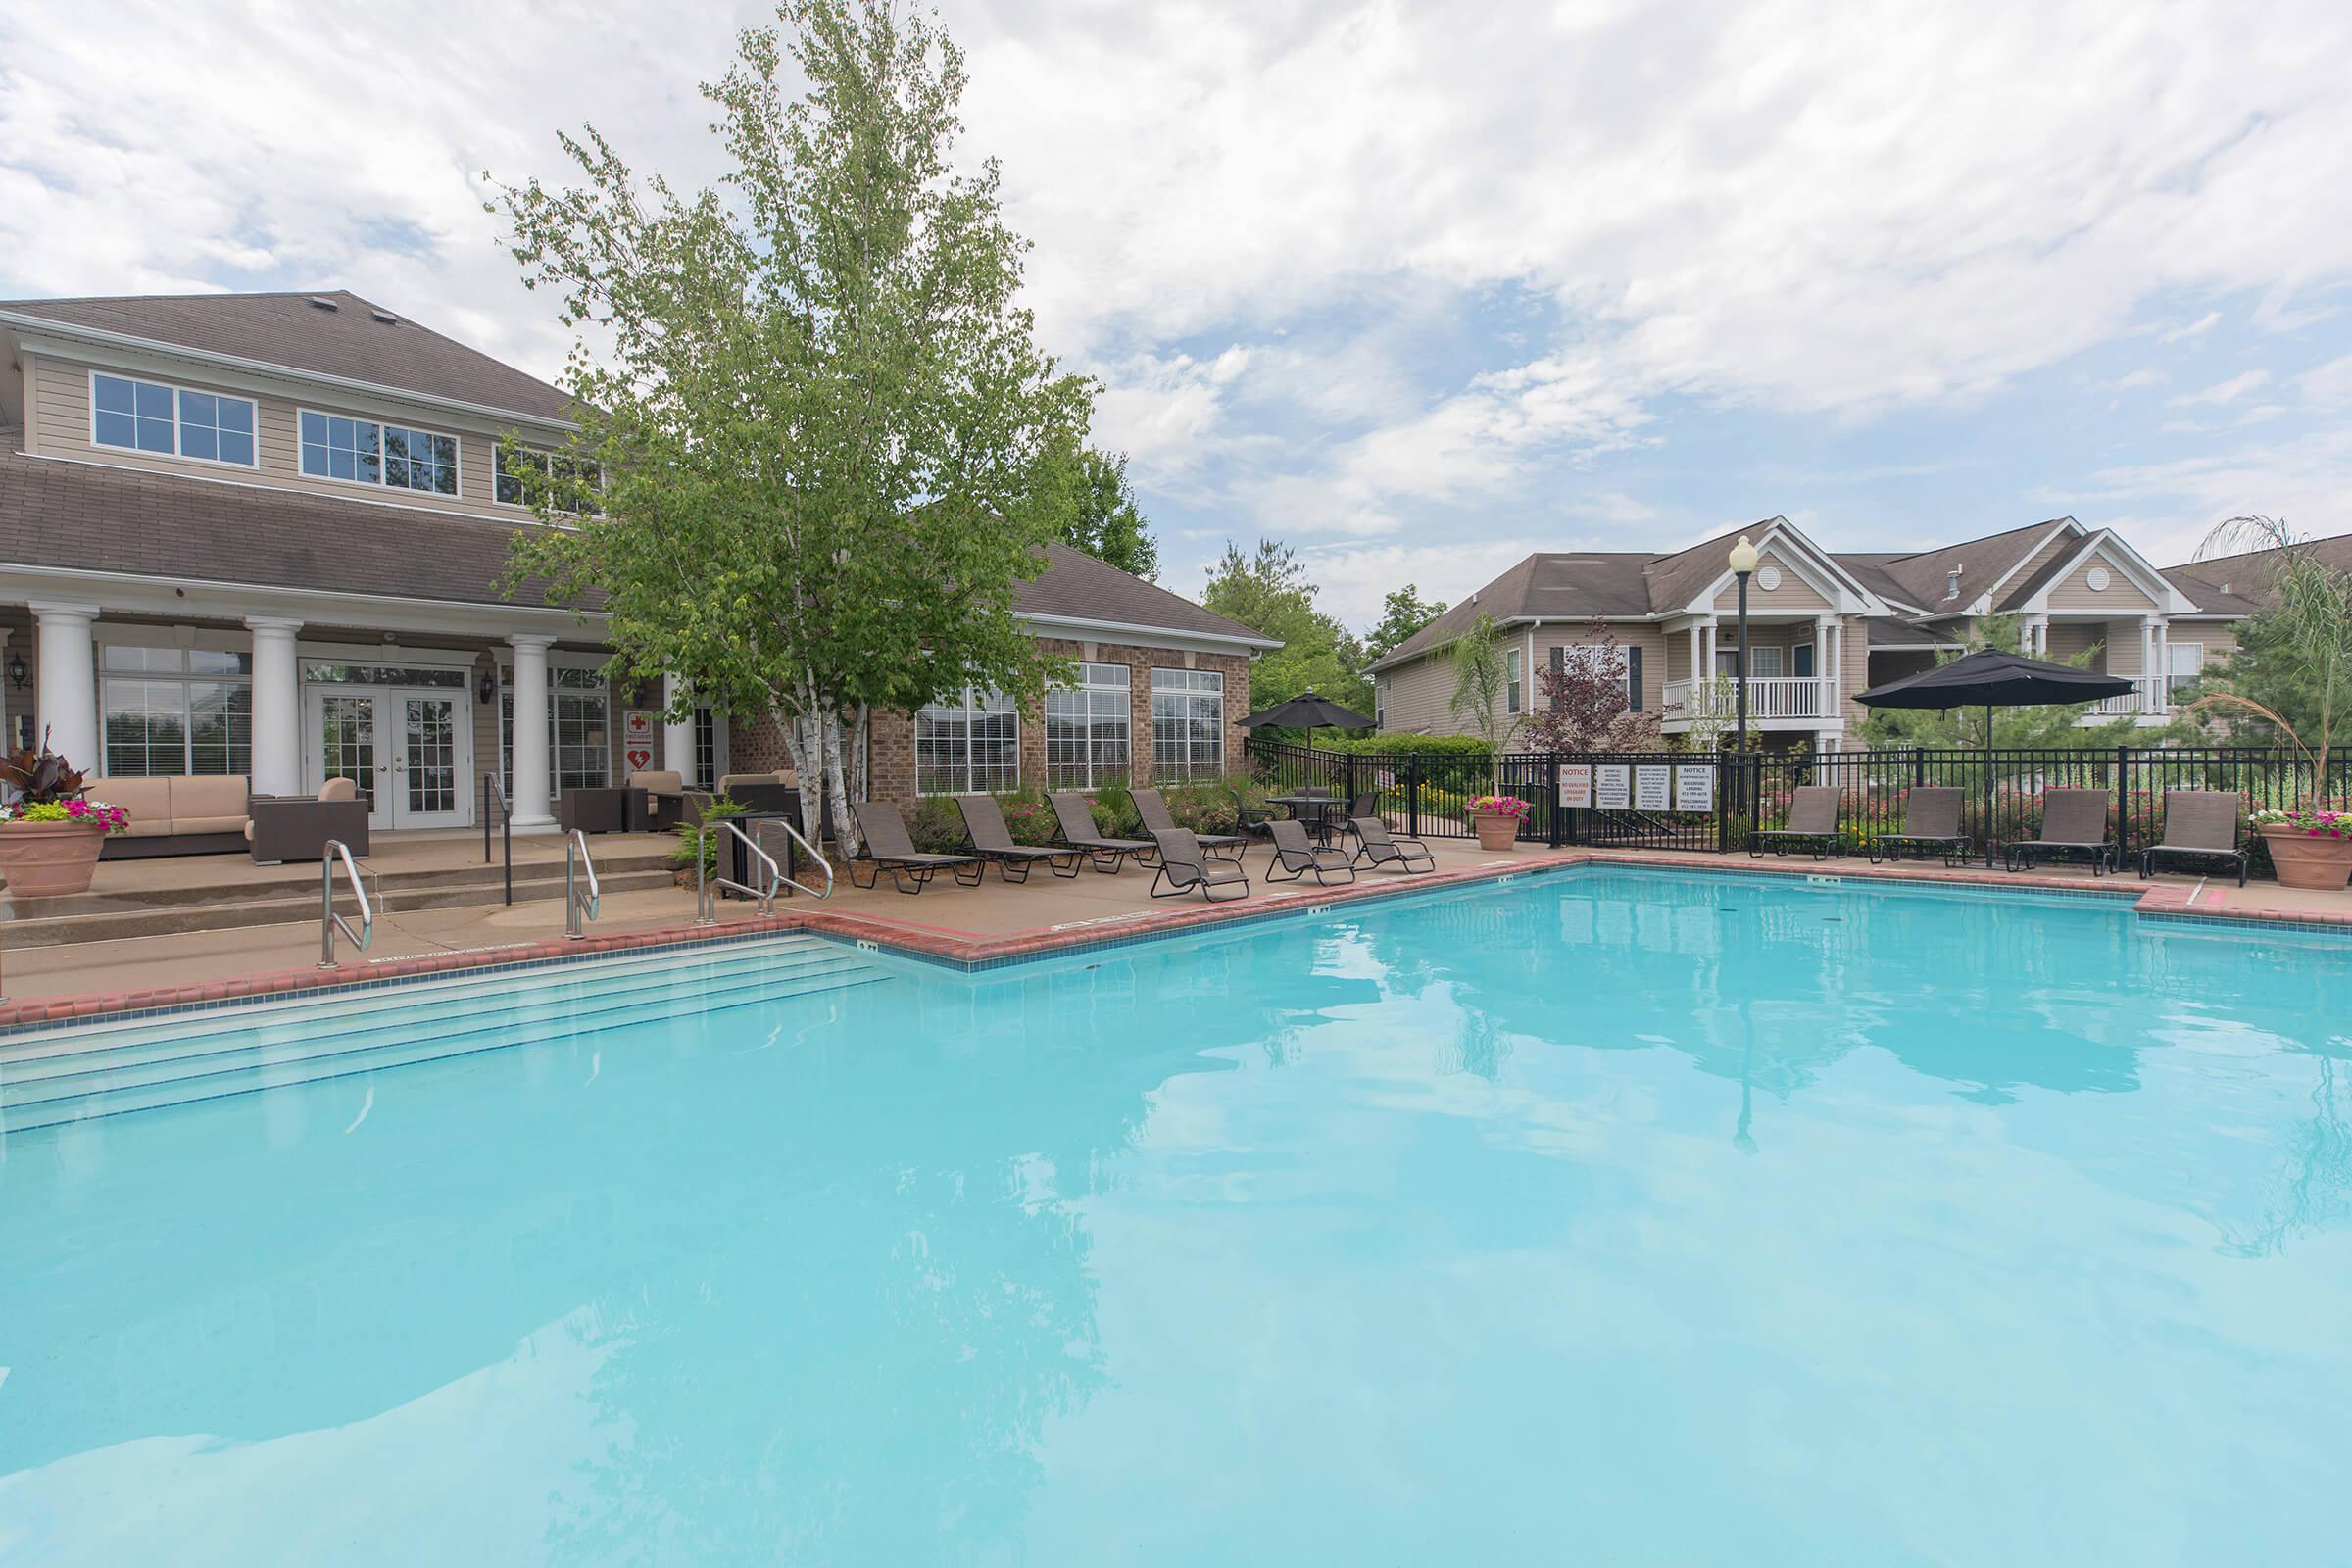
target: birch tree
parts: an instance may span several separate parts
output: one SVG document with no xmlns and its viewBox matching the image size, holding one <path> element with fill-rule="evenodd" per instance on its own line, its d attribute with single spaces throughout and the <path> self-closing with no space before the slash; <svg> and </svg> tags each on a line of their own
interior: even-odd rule
<svg viewBox="0 0 2352 1568">
<path fill-rule="evenodd" d="M 546 523 L 515 543 L 512 578 L 540 578 L 557 601 L 597 607 L 609 617 L 612 678 L 635 683 L 681 677 L 670 719 L 707 705 L 734 716 L 774 715 L 801 781 L 807 826 L 816 828 L 821 791 L 850 846 L 872 714 L 906 712 L 966 686 L 997 689 L 1031 710 L 1059 663 L 1041 656 L 1012 613 L 1019 582 L 1043 568 L 1039 547 L 1062 527 L 1069 490 L 1053 479 L 1054 456 L 1084 441 L 1092 388 L 1042 352 L 1017 295 L 1025 245 L 1002 219 L 997 165 L 955 166 L 963 58 L 932 19 L 874 0 L 785 0 L 774 26 L 747 30 L 724 77 L 702 86 L 728 168 L 718 186 L 690 194 L 632 168 L 593 125 L 560 137 L 571 184 L 488 182 L 527 287 L 552 292 L 579 338 L 564 377 L 583 425 L 565 462 L 513 466 Z M 576 476 L 602 472 L 592 505 Z"/>
</svg>

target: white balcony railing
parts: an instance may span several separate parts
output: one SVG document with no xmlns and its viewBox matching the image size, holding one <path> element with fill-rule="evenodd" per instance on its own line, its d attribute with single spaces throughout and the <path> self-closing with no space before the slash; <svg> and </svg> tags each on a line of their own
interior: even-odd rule
<svg viewBox="0 0 2352 1568">
<path fill-rule="evenodd" d="M 2170 692 L 2175 683 L 2172 679 L 2160 676 L 2132 677 L 2133 691 L 2098 701 L 2085 716 L 2087 720 L 2110 719 L 2115 717 L 2143 714 L 2162 714 L 2168 710 Z"/>
<path fill-rule="evenodd" d="M 1822 719 L 1836 716 L 1832 683 L 1824 677 L 1750 677 L 1747 683 L 1749 716 L 1753 719 Z M 1682 719 L 1730 719 L 1737 713 L 1737 697 L 1734 680 L 1728 676 L 1697 684 L 1688 679 L 1666 683 L 1663 694 L 1666 720 Z"/>
</svg>

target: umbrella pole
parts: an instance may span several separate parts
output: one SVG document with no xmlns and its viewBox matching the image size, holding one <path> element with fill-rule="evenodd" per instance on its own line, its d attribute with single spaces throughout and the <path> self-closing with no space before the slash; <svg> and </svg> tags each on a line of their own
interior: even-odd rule
<svg viewBox="0 0 2352 1568">
<path fill-rule="evenodd" d="M 1984 745 L 1985 762 L 1985 806 L 1984 832 L 1986 864 L 1988 871 L 1994 867 L 1993 851 L 1994 797 L 1993 764 L 1993 708 L 1987 703 L 1985 710 L 1986 728 Z"/>
</svg>

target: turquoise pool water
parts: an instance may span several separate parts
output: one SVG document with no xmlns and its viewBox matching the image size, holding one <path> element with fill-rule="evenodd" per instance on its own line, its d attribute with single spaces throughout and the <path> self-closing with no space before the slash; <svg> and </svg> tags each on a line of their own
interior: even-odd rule
<svg viewBox="0 0 2352 1568">
<path fill-rule="evenodd" d="M 2352 949 L 2334 938 L 2151 925 L 2112 906 L 1594 869 L 967 977 L 790 944 L 422 991 L 271 1013 L 253 1037 L 123 1031 L 99 1077 L 15 1070 L 17 1126 L 68 1089 L 151 1103 L 251 1071 L 299 1078 L 332 1043 L 368 1073 L 6 1135 L 0 1157 L 0 1562 L 43 1564 L 1426 1563 L 2322 1563 L 2348 1555 L 2339 1477 L 2352 1414 Z M 396 1067 L 387 1062 L 502 1038 L 535 1043 Z"/>
</svg>

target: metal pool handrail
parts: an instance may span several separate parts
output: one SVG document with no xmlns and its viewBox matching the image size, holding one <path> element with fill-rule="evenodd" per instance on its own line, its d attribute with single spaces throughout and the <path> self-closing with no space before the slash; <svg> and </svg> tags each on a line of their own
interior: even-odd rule
<svg viewBox="0 0 2352 1568">
<path fill-rule="evenodd" d="M 575 828 L 566 836 L 565 885 L 566 938 L 577 941 L 583 937 L 582 915 L 591 922 L 598 918 L 601 908 L 601 890 L 584 830 Z M 584 898 L 578 890 L 582 871 L 586 888 Z"/>
<path fill-rule="evenodd" d="M 359 952 L 366 953 L 371 944 L 374 915 L 370 904 L 348 847 L 342 840 L 330 839 L 324 843 L 321 858 L 321 955 L 318 967 L 335 966 L 335 934 L 338 929 Z M 335 869 L 338 858 L 347 875 L 360 909 L 361 924 L 357 932 L 333 907 Z"/>
<path fill-rule="evenodd" d="M 735 823 L 722 819 L 714 824 L 707 821 L 697 827 L 697 925 L 716 925 L 716 899 L 719 889 L 733 890 L 758 900 L 761 916 L 769 915 L 775 888 L 787 880 L 774 858 Z M 762 887 L 748 886 L 726 877 L 710 875 L 708 840 L 714 825 L 724 835 L 733 835 L 767 871 L 767 880 Z"/>
<path fill-rule="evenodd" d="M 820 900 L 829 898 L 835 887 L 834 874 L 828 861 L 817 848 L 787 820 L 775 819 L 771 824 L 781 829 L 804 851 L 824 875 L 824 889 L 820 892 L 787 875 L 780 877 L 781 882 Z"/>
</svg>

